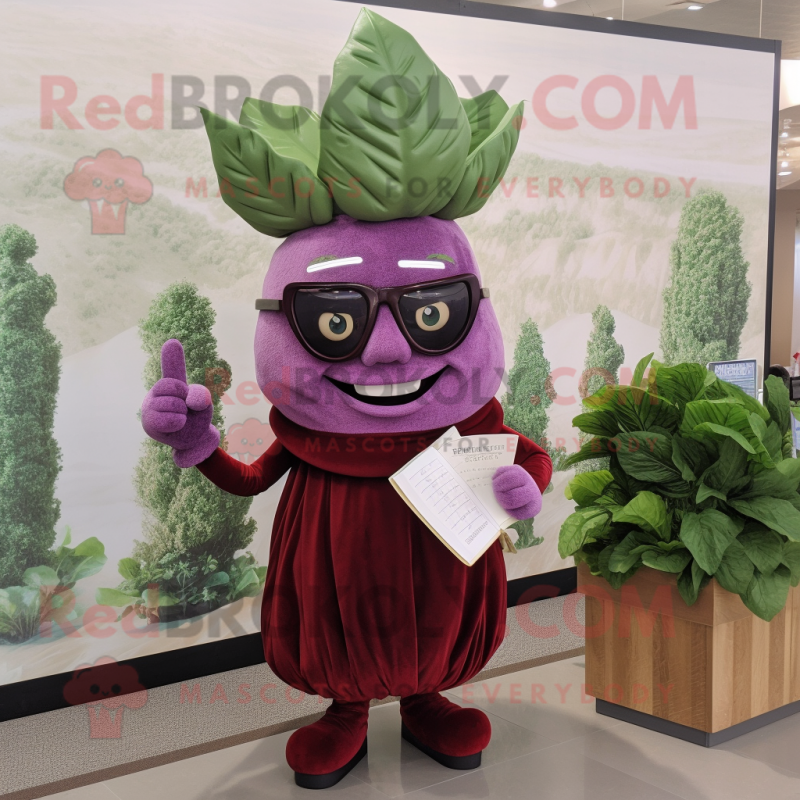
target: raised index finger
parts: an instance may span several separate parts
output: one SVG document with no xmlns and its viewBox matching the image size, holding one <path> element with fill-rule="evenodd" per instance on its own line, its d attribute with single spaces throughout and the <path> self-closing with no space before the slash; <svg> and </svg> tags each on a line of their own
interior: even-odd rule
<svg viewBox="0 0 800 800">
<path fill-rule="evenodd" d="M 186 383 L 187 379 L 184 351 L 180 342 L 176 339 L 169 339 L 162 347 L 161 355 L 162 373 L 162 378 L 172 378 Z"/>
</svg>

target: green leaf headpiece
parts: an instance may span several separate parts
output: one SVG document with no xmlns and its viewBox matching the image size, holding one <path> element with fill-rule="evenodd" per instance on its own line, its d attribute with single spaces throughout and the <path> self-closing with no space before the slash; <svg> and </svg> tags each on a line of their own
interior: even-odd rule
<svg viewBox="0 0 800 800">
<path fill-rule="evenodd" d="M 331 90 L 320 116 L 306 107 L 279 105 L 252 98 L 245 100 L 238 124 L 201 109 L 224 202 L 256 230 L 277 237 L 329 222 L 336 213 L 367 221 L 380 221 L 429 215 L 451 220 L 469 215 L 481 209 L 502 178 L 517 144 L 523 113 L 522 102 L 510 108 L 493 89 L 471 99 L 459 98 L 451 81 L 444 76 L 409 33 L 375 13 L 362 8 L 346 44 L 335 62 Z"/>
</svg>

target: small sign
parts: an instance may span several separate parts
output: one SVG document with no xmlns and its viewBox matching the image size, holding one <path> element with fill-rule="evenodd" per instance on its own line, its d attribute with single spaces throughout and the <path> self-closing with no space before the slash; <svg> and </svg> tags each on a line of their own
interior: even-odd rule
<svg viewBox="0 0 800 800">
<path fill-rule="evenodd" d="M 713 371 L 719 379 L 737 386 L 753 398 L 757 398 L 757 359 L 708 362 L 708 369 Z"/>
</svg>

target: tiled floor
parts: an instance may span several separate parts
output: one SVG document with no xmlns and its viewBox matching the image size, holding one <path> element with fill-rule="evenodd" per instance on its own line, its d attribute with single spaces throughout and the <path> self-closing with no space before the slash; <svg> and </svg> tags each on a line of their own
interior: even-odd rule
<svg viewBox="0 0 800 800">
<path fill-rule="evenodd" d="M 357 800 L 381 800 L 387 797 L 430 798 L 479 798 L 555 800 L 718 800 L 800 800 L 800 714 L 710 750 L 597 715 L 592 700 L 582 694 L 583 660 L 576 658 L 508 675 L 449 693 L 456 702 L 476 704 L 490 714 L 494 736 L 479 770 L 459 774 L 444 768 L 401 740 L 398 704 L 379 705 L 370 712 L 369 755 L 337 786 L 319 795 Z M 312 797 L 310 791 L 297 788 L 283 756 L 287 733 L 50 797 L 65 800 L 259 800 Z"/>
</svg>

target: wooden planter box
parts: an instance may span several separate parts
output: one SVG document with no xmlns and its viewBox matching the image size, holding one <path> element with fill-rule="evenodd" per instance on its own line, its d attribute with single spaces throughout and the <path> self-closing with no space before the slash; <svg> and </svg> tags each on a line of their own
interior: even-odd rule
<svg viewBox="0 0 800 800">
<path fill-rule="evenodd" d="M 586 564 L 578 566 L 578 592 L 586 594 L 586 693 L 597 698 L 597 712 L 707 746 L 723 742 L 800 710 L 800 587 L 791 589 L 786 607 L 768 624 L 751 613 L 736 595 L 725 591 L 713 578 L 693 607 L 686 606 L 678 593 L 675 576 L 643 567 L 619 590 L 614 590 L 603 578 L 592 576 Z"/>
</svg>

